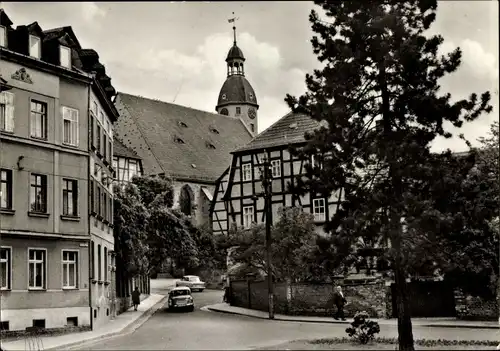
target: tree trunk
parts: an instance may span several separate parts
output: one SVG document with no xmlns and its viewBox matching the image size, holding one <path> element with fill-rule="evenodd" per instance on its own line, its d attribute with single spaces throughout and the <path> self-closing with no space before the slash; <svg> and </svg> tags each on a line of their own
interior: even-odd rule
<svg viewBox="0 0 500 351">
<path fill-rule="evenodd" d="M 410 351 L 414 351 L 414 342 L 412 328 L 410 306 L 410 302 L 408 294 L 408 286 L 406 279 L 405 271 L 403 268 L 401 260 L 401 230 L 393 240 L 396 254 L 394 270 L 395 277 L 397 310 L 398 322 L 398 336 L 399 350 Z"/>
</svg>

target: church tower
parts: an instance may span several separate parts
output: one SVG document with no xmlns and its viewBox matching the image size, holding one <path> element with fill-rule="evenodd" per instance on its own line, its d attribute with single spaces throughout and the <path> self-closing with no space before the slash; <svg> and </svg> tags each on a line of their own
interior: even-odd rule
<svg viewBox="0 0 500 351">
<path fill-rule="evenodd" d="M 245 58 L 241 49 L 237 46 L 236 39 L 236 27 L 233 25 L 234 42 L 228 53 L 226 60 L 227 66 L 227 77 L 220 91 L 216 108 L 217 113 L 230 116 L 241 119 L 253 136 L 257 135 L 258 128 L 257 111 L 259 107 L 255 93 L 251 85 L 245 77 L 244 68 Z M 230 22 L 235 22 L 233 18 Z"/>
</svg>

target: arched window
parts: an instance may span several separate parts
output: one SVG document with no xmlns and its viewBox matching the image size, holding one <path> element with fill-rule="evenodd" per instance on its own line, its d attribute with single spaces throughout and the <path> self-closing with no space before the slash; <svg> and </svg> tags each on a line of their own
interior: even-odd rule
<svg viewBox="0 0 500 351">
<path fill-rule="evenodd" d="M 182 187 L 180 195 L 179 202 L 181 212 L 188 216 L 192 215 L 192 210 L 194 198 L 193 193 L 189 185 L 186 185 Z"/>
<path fill-rule="evenodd" d="M 220 114 L 228 116 L 226 115 L 229 115 L 228 110 L 227 108 L 223 108 L 222 110 L 221 108 Z"/>
</svg>

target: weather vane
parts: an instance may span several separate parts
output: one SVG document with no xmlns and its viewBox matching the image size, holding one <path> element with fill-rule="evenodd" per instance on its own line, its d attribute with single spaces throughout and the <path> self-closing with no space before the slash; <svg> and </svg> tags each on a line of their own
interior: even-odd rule
<svg viewBox="0 0 500 351">
<path fill-rule="evenodd" d="M 233 17 L 229 19 L 228 20 L 229 23 L 233 23 L 233 27 L 234 41 L 234 45 L 236 45 L 236 32 L 235 21 L 239 19 L 239 18 L 234 17 L 235 13 L 233 12 L 232 11 Z"/>
</svg>

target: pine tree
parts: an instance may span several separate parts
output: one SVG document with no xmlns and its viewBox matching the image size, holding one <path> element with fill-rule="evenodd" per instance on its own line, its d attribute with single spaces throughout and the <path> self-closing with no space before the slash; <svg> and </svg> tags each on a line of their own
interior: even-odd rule
<svg viewBox="0 0 500 351">
<path fill-rule="evenodd" d="M 399 343 L 400 350 L 414 350 L 406 280 L 411 266 L 412 250 L 415 246 L 413 227 L 422 216 L 431 218 L 433 200 L 418 193 L 438 174 L 444 177 L 443 186 L 450 184 L 443 172 L 443 164 L 451 160 L 451 152 L 435 155 L 430 154 L 430 143 L 438 136 L 453 137 L 442 125 L 446 120 L 456 127 L 461 127 L 463 123 L 474 120 L 482 113 L 491 111 L 489 92 L 452 103 L 450 94 L 440 94 L 439 78 L 457 70 L 461 62 L 461 52 L 458 48 L 446 56 L 439 56 L 437 52 L 444 39 L 438 35 L 430 37 L 424 34 L 436 17 L 437 4 L 436 0 L 422 0 L 398 1 L 383 0 L 379 1 L 315 1 L 323 9 L 328 21 L 323 21 L 314 9 L 309 16 L 313 31 L 318 34 L 312 37 L 313 51 L 324 65 L 323 69 L 306 76 L 307 92 L 298 99 L 287 94 L 286 101 L 294 112 L 310 115 L 315 120 L 325 122 L 322 128 L 306 136 L 307 146 L 293 151 L 303 159 L 315 155 L 318 164 L 306 166 L 306 179 L 296 178 L 295 191 L 319 193 L 326 197 L 342 190 L 341 204 L 332 219 L 325 226 L 332 234 L 337 247 L 351 247 L 361 238 L 372 245 L 390 243 L 387 253 L 396 285 Z M 445 221 L 441 215 L 436 221 Z"/>
</svg>

